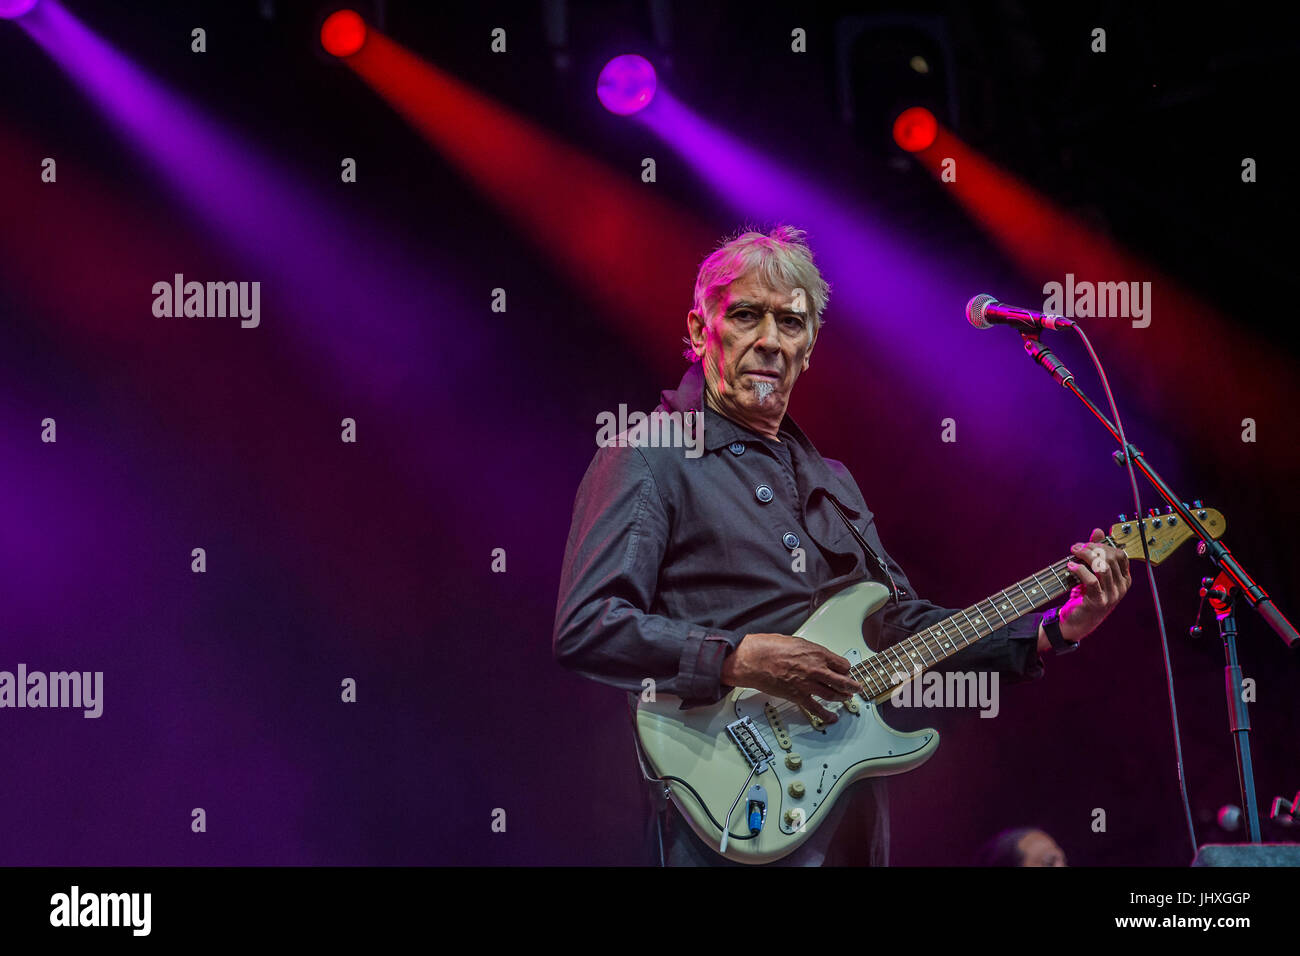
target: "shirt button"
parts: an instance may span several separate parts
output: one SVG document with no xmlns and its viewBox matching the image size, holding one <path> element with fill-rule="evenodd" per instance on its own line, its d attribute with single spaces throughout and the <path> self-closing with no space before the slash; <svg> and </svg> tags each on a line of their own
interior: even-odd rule
<svg viewBox="0 0 1300 956">
<path fill-rule="evenodd" d="M 729 449 L 732 454 L 736 456 L 743 455 L 746 449 L 745 442 L 737 441 L 729 444 Z"/>
<path fill-rule="evenodd" d="M 757 499 L 761 502 L 766 503 L 771 501 L 774 496 L 773 490 L 766 484 L 761 484 L 756 487 L 755 492 Z"/>
<path fill-rule="evenodd" d="M 782 539 L 786 547 L 792 550 L 799 547 L 800 541 L 799 537 L 794 532 L 787 532 Z"/>
</svg>

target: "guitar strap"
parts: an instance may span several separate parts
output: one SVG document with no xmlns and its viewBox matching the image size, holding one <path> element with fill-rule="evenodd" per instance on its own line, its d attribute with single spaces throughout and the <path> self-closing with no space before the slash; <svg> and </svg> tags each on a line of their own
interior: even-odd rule
<svg viewBox="0 0 1300 956">
<path fill-rule="evenodd" d="M 899 603 L 902 597 L 907 595 L 907 589 L 897 586 L 887 566 L 859 531 L 852 523 L 834 496 L 830 492 L 823 489 L 828 499 L 864 552 L 867 557 L 868 564 L 874 566 L 878 577 L 883 581 L 887 581 L 891 594 L 891 599 L 895 604 Z"/>
</svg>

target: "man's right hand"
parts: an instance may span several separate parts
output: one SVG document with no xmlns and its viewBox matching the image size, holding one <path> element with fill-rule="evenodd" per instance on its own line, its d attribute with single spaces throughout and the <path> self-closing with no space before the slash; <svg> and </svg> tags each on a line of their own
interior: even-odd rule
<svg viewBox="0 0 1300 956">
<path fill-rule="evenodd" d="M 794 702 L 828 723 L 836 722 L 837 716 L 813 699 L 812 694 L 826 700 L 844 701 L 860 690 L 860 685 L 849 676 L 850 664 L 846 659 L 817 644 L 795 636 L 770 633 L 755 633 L 746 635 L 724 661 L 721 673 L 722 683 L 734 687 L 748 687 Z"/>
</svg>

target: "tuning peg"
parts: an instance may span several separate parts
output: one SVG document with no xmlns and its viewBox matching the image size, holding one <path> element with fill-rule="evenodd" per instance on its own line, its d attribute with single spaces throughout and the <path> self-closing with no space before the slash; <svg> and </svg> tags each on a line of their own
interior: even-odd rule
<svg viewBox="0 0 1300 956">
<path fill-rule="evenodd" d="M 1172 505 L 1168 505 L 1167 507 L 1166 505 L 1166 514 L 1171 514 L 1173 513 L 1173 509 Z"/>
<path fill-rule="evenodd" d="M 1118 521 L 1121 525 L 1127 521 L 1127 517 L 1126 513 L 1120 513 L 1118 516 Z"/>
<path fill-rule="evenodd" d="M 1192 503 L 1193 508 L 1197 509 L 1201 509 L 1203 507 L 1201 499 L 1194 499 Z"/>
<path fill-rule="evenodd" d="M 1198 638 L 1202 636 L 1204 632 L 1204 628 L 1199 625 L 1193 625 L 1188 630 L 1189 637 Z"/>
<path fill-rule="evenodd" d="M 1154 508 L 1148 508 L 1147 517 L 1152 518 L 1157 515 L 1157 510 Z"/>
<path fill-rule="evenodd" d="M 1188 503 L 1184 501 L 1183 503 L 1182 501 L 1182 506 L 1184 510 L 1190 510 Z"/>
</svg>

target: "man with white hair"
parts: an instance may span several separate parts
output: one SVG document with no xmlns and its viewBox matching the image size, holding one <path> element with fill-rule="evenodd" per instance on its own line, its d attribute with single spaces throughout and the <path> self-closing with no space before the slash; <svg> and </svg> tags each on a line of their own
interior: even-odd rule
<svg viewBox="0 0 1300 956">
<path fill-rule="evenodd" d="M 870 577 L 898 587 L 902 599 L 868 618 L 862 633 L 871 649 L 881 650 L 957 612 L 915 597 L 903 570 L 886 554 L 857 483 L 841 463 L 822 456 L 786 411 L 794 384 L 809 367 L 829 292 L 801 230 L 783 225 L 768 234 L 746 231 L 727 241 L 700 266 L 687 323 L 690 365 L 677 389 L 663 392 L 659 412 L 703 416 L 703 454 L 688 457 L 678 448 L 618 443 L 599 448 L 577 492 L 557 605 L 553 647 L 558 662 L 592 679 L 639 694 L 649 677 L 658 692 L 682 697 L 684 707 L 715 703 L 735 687 L 748 687 L 795 702 L 830 723 L 837 718 L 816 699 L 842 701 L 861 689 L 849 675 L 849 661 L 819 645 L 790 634 L 827 598 L 854 582 Z M 1107 616 L 1131 584 L 1126 554 L 1104 543 L 1098 528 L 1089 542 L 1075 544 L 1069 569 L 1080 582 L 1058 614 L 1020 618 L 949 658 L 939 670 L 996 670 L 1014 682 L 1042 675 L 1041 651 L 1070 651 Z M 888 826 L 884 777 L 859 780 L 833 807 L 829 817 L 783 865 L 888 864 Z M 673 865 L 730 865 L 697 837 L 677 812 L 663 806 L 661 784 L 655 788 L 657 861 Z M 859 547 L 850 519 L 870 548 Z"/>
</svg>

